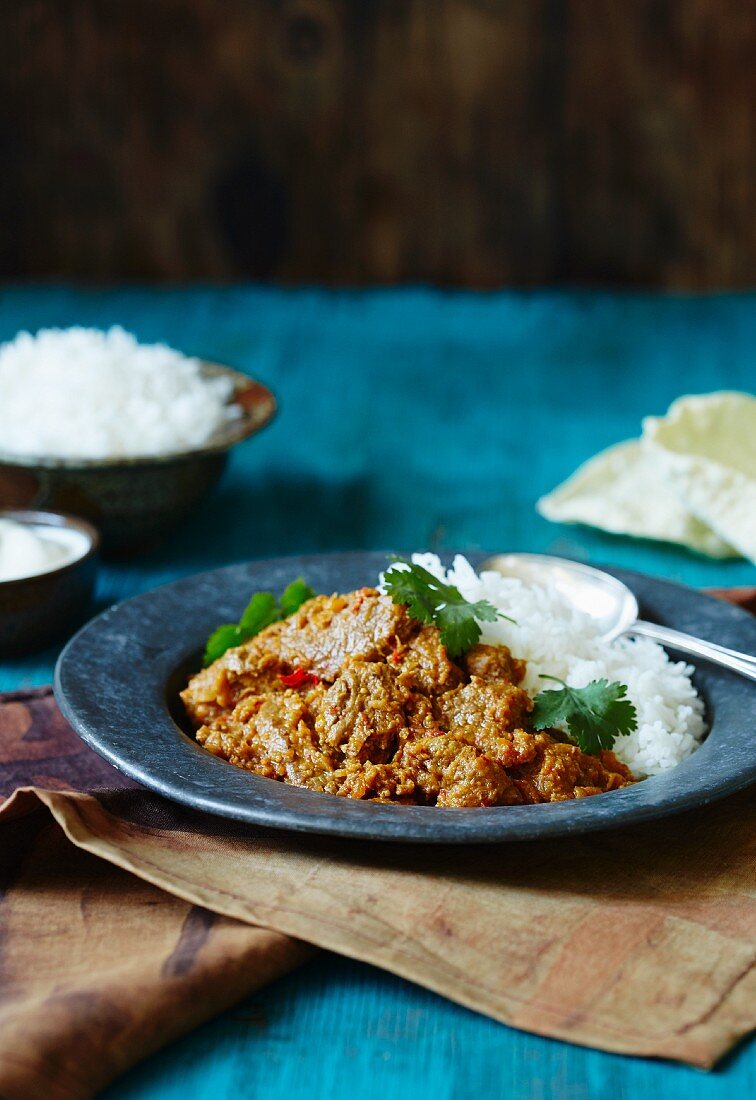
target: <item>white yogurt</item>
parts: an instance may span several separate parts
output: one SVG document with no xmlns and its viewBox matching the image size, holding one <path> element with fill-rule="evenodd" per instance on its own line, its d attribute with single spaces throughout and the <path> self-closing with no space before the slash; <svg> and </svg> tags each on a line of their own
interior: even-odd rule
<svg viewBox="0 0 756 1100">
<path fill-rule="evenodd" d="M 0 582 L 25 578 L 54 570 L 85 555 L 91 544 L 82 532 L 69 528 L 60 528 L 49 525 L 21 522 L 0 517 Z"/>
</svg>

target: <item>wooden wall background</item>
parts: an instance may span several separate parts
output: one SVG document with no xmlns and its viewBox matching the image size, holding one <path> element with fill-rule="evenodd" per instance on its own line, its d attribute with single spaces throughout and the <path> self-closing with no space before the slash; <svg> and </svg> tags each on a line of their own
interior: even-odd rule
<svg viewBox="0 0 756 1100">
<path fill-rule="evenodd" d="M 263 279 L 351 283 L 419 281 L 482 287 L 569 281 L 702 288 L 756 283 L 756 4 L 751 0 L 243 0 L 7 0 L 0 8 L 0 276 L 10 278 L 66 276 L 88 279 Z"/>
</svg>

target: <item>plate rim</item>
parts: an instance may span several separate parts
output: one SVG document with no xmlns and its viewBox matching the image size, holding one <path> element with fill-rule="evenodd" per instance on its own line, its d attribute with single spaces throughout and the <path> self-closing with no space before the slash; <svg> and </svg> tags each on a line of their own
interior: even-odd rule
<svg viewBox="0 0 756 1100">
<path fill-rule="evenodd" d="M 717 781 L 697 784 L 670 797 L 653 798 L 653 793 L 680 770 L 700 772 L 694 763 L 708 742 L 678 767 L 631 787 L 585 799 L 529 806 L 456 809 L 392 806 L 322 794 L 247 773 L 205 751 L 180 730 L 169 711 L 166 692 L 165 662 L 170 659 L 172 672 L 200 649 L 201 641 L 185 643 L 181 653 L 175 647 L 160 651 L 164 660 L 148 665 L 162 670 L 163 679 L 150 685 L 149 712 L 154 718 L 162 706 L 163 731 L 180 746 L 180 763 L 193 767 L 201 783 L 212 778 L 213 768 L 226 770 L 228 781 L 220 793 L 213 787 L 204 795 L 175 779 L 176 768 L 154 767 L 114 747 L 106 731 L 98 731 L 90 718 L 91 708 L 76 700 L 76 667 L 81 671 L 81 646 L 109 629 L 125 616 L 190 589 L 217 582 L 251 574 L 249 591 L 254 591 L 254 575 L 282 569 L 302 573 L 309 565 L 337 569 L 371 567 L 387 561 L 387 555 L 381 551 L 347 552 L 278 557 L 241 562 L 178 578 L 107 608 L 83 626 L 66 644 L 55 666 L 54 695 L 65 718 L 85 743 L 125 775 L 166 798 L 198 812 L 244 824 L 294 832 L 403 843 L 494 843 L 574 836 L 598 830 L 625 827 L 702 806 L 747 787 L 756 780 L 756 739 L 743 738 L 747 764 L 736 776 L 726 770 Z M 619 567 L 598 565 L 616 577 L 640 585 L 705 602 L 718 619 L 756 628 L 753 615 L 688 586 Z M 709 684 L 725 679 L 740 688 L 752 685 L 723 670 L 697 670 L 708 706 Z M 482 552 L 465 554 L 476 568 L 490 555 Z M 130 642 L 151 651 L 148 640 L 132 636 Z M 715 714 L 710 732 L 719 734 Z M 442 560 L 450 560 L 455 552 L 443 552 Z M 247 797 L 231 797 L 237 790 Z"/>
</svg>

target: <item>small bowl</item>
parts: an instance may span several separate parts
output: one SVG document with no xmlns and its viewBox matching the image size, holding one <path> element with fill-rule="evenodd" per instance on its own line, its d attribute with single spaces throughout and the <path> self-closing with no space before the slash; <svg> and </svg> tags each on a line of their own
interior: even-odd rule
<svg viewBox="0 0 756 1100">
<path fill-rule="evenodd" d="M 227 376 L 234 384 L 233 402 L 242 408 L 242 416 L 223 425 L 207 442 L 198 448 L 153 456 L 111 459 L 84 459 L 13 455 L 0 450 L 0 505 L 33 509 L 42 508 L 82 516 L 97 526 L 102 537 L 103 553 L 112 556 L 124 556 L 151 548 L 195 509 L 204 495 L 216 484 L 226 466 L 229 448 L 261 430 L 275 416 L 276 401 L 268 389 L 245 375 L 218 364 L 202 363 L 202 373 L 207 377 Z"/>
<path fill-rule="evenodd" d="M 88 547 L 80 556 L 46 572 L 19 579 L 0 581 L 0 657 L 15 657 L 50 644 L 80 625 L 91 601 L 96 572 L 100 539 L 97 530 L 87 521 L 72 516 L 46 511 L 1 509 L 0 518 L 54 528 L 73 530 L 83 535 Z"/>
</svg>

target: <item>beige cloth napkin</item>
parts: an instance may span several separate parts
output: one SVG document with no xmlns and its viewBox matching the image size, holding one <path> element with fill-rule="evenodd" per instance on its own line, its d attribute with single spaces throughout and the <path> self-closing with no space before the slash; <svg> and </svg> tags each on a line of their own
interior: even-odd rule
<svg viewBox="0 0 756 1100">
<path fill-rule="evenodd" d="M 238 826 L 179 808 L 125 780 L 85 748 L 64 723 L 48 691 L 8 697 L 0 707 L 0 762 L 6 793 L 22 785 L 0 808 L 0 849 L 6 884 L 0 916 L 0 1096 L 11 1098 L 43 1094 L 55 1100 L 89 1096 L 132 1063 L 303 960 L 312 944 L 376 964 L 512 1026 L 600 1049 L 670 1058 L 708 1068 L 756 1025 L 756 803 L 751 792 L 663 822 L 573 840 L 459 848 L 394 846 L 300 836 Z"/>
</svg>

